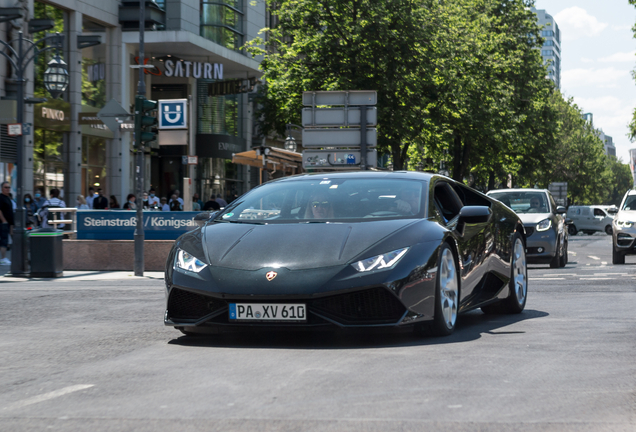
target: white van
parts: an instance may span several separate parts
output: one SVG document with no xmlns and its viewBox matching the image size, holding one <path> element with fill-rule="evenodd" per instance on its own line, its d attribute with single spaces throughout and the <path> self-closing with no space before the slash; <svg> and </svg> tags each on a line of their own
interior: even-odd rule
<svg viewBox="0 0 636 432">
<path fill-rule="evenodd" d="M 612 235 L 612 227 L 613 215 L 608 214 L 608 210 L 611 206 L 592 205 L 590 206 L 569 206 L 567 213 L 567 218 L 572 220 L 573 223 L 568 226 L 569 234 L 574 236 L 580 231 L 587 234 L 591 234 L 598 231 L 603 231 L 609 235 Z"/>
</svg>

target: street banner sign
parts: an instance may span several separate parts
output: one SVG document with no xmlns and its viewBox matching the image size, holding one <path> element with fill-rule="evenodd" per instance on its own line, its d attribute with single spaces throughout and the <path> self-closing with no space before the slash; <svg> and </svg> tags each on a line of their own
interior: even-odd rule
<svg viewBox="0 0 636 432">
<path fill-rule="evenodd" d="M 361 153 L 359 149 L 355 150 L 337 149 L 339 150 L 307 150 L 302 153 L 303 168 L 307 169 L 310 168 L 349 169 L 359 169 L 361 162 Z M 372 166 L 376 166 L 377 162 L 377 151 L 374 149 L 368 151 L 366 161 L 367 165 Z"/>
<path fill-rule="evenodd" d="M 304 108 L 302 111 L 302 127 L 322 126 L 355 126 L 359 127 L 361 123 L 360 117 L 361 113 L 360 108 L 356 107 L 345 108 L 341 107 L 338 108 L 328 108 L 322 109 Z M 377 126 L 377 107 L 370 107 L 366 109 L 366 122 L 367 126 Z"/>
<path fill-rule="evenodd" d="M 169 99 L 167 100 L 159 100 L 159 124 L 158 129 L 188 129 L 187 118 L 187 99 Z"/>
<path fill-rule="evenodd" d="M 97 116 L 113 133 L 119 129 L 120 122 L 132 115 L 126 111 L 119 103 L 116 99 L 112 98 L 97 114 Z"/>
<path fill-rule="evenodd" d="M 305 148 L 328 147 L 361 147 L 361 129 L 319 128 L 321 129 L 303 129 L 302 134 L 302 144 Z M 377 145 L 377 129 L 366 129 L 366 145 L 372 147 Z"/>
<path fill-rule="evenodd" d="M 303 92 L 303 106 L 340 105 L 361 106 L 359 105 L 371 106 L 377 104 L 377 91 L 373 90 L 357 90 L 353 91 L 307 91 Z"/>
</svg>

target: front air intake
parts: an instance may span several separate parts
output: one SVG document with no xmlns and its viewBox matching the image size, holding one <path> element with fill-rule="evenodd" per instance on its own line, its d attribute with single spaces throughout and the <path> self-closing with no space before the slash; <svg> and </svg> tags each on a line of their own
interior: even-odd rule
<svg viewBox="0 0 636 432">
<path fill-rule="evenodd" d="M 381 324 L 398 322 L 404 314 L 406 310 L 399 300 L 384 288 L 378 287 L 370 289 L 349 293 L 336 295 L 311 301 L 311 309 L 328 317 L 344 324 Z"/>
</svg>

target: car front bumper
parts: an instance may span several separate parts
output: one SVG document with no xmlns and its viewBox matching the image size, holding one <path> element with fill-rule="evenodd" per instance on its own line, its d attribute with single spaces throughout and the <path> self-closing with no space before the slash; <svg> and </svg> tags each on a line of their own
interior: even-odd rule
<svg viewBox="0 0 636 432">
<path fill-rule="evenodd" d="M 553 228 L 543 231 L 536 231 L 536 224 L 524 225 L 526 232 L 531 234 L 527 236 L 526 247 L 527 251 L 526 256 L 528 263 L 548 263 L 553 259 L 558 250 L 557 243 L 557 235 Z"/>
</svg>

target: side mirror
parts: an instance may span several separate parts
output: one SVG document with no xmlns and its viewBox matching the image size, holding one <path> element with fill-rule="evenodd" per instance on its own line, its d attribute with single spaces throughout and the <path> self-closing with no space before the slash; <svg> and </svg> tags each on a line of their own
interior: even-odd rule
<svg viewBox="0 0 636 432">
<path fill-rule="evenodd" d="M 207 221 L 214 217 L 217 213 L 218 212 L 203 212 L 196 215 L 195 215 L 193 219 L 196 224 L 200 227 L 204 226 Z"/>
<path fill-rule="evenodd" d="M 565 219 L 564 223 L 566 224 L 564 225 L 573 225 L 574 221 L 573 223 L 573 220 L 568 218 L 569 219 Z"/>
<path fill-rule="evenodd" d="M 612 206 L 607 209 L 607 213 L 611 215 L 614 215 L 618 212 L 618 208 L 616 206 Z"/>
<path fill-rule="evenodd" d="M 473 224 L 486 223 L 490 220 L 492 213 L 491 209 L 486 206 L 466 206 L 461 208 L 459 215 L 458 223 L 466 223 Z"/>
<path fill-rule="evenodd" d="M 567 213 L 567 209 L 565 207 L 561 206 L 557 206 L 556 211 L 557 214 L 565 214 Z"/>
</svg>

